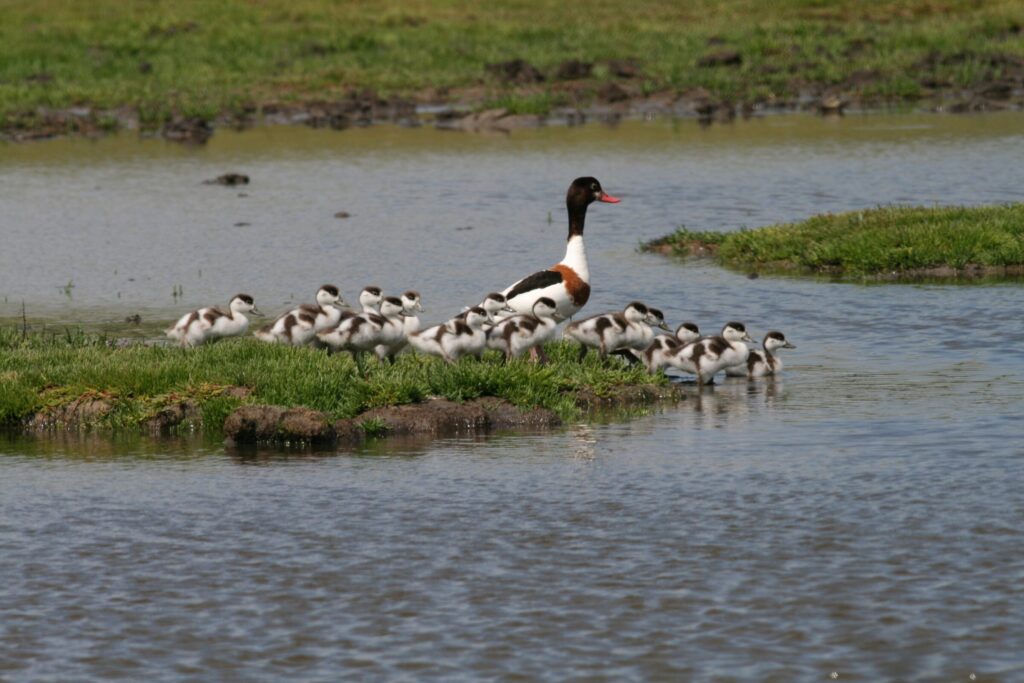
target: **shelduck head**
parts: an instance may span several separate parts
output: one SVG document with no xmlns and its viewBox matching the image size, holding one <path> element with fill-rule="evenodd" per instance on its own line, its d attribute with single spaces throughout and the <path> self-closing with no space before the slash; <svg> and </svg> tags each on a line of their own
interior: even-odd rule
<svg viewBox="0 0 1024 683">
<path fill-rule="evenodd" d="M 341 307 L 347 307 L 347 304 L 342 296 L 338 287 L 330 284 L 324 284 L 318 290 L 316 296 L 317 303 L 322 307 L 334 306 Z"/>
<path fill-rule="evenodd" d="M 767 351 L 772 352 L 782 348 L 789 349 L 794 349 L 797 347 L 790 343 L 780 331 L 769 331 L 766 335 L 763 341 L 763 346 Z"/>
<path fill-rule="evenodd" d="M 548 297 L 540 297 L 533 305 L 532 309 L 533 315 L 539 319 L 555 318 L 557 311 L 557 306 L 554 300 Z"/>
<path fill-rule="evenodd" d="M 580 177 L 573 181 L 567 192 L 566 203 L 569 219 L 569 241 L 578 236 L 582 237 L 587 207 L 592 203 L 596 201 L 608 203 L 619 203 L 619 199 L 606 193 L 597 179 L 592 177 Z"/>
<path fill-rule="evenodd" d="M 405 316 L 403 303 L 401 299 L 397 297 L 386 297 L 382 299 L 380 306 L 380 313 L 383 317 L 388 318 L 403 317 Z"/>
<path fill-rule="evenodd" d="M 488 312 L 483 308 L 479 306 L 474 306 L 466 311 L 465 323 L 473 330 L 478 330 L 482 329 L 483 325 L 490 320 Z"/>
<path fill-rule="evenodd" d="M 382 301 L 382 291 L 379 287 L 373 286 L 367 286 L 360 292 L 359 301 L 364 310 L 379 309 Z"/>
<path fill-rule="evenodd" d="M 675 330 L 675 337 L 683 344 L 688 344 L 698 339 L 700 336 L 699 328 L 694 322 L 684 322 Z"/>
<path fill-rule="evenodd" d="M 423 312 L 424 310 L 421 304 L 421 298 L 419 293 L 413 290 L 408 290 L 402 294 L 401 299 L 403 306 L 404 312 L 408 315 L 418 312 Z"/>
<path fill-rule="evenodd" d="M 663 312 L 659 309 L 649 307 L 646 321 L 649 325 L 654 326 L 666 331 L 671 331 L 665 321 Z"/>
<path fill-rule="evenodd" d="M 230 310 L 234 313 L 250 313 L 257 316 L 262 316 L 262 313 L 255 306 L 253 297 L 247 294 L 239 293 L 232 298 L 229 304 Z"/>
<path fill-rule="evenodd" d="M 754 342 L 747 332 L 743 323 L 733 321 L 726 324 L 722 331 L 722 337 L 730 342 L 744 341 L 747 342 Z"/>
<path fill-rule="evenodd" d="M 623 316 L 631 323 L 636 323 L 646 321 L 650 314 L 649 308 L 641 302 L 636 301 L 627 305 L 623 310 Z"/>
<path fill-rule="evenodd" d="M 606 193 L 597 179 L 593 177 L 579 177 L 573 181 L 568 191 L 566 200 L 568 206 L 581 206 L 585 207 L 596 201 L 608 203 L 619 203 L 621 200 Z"/>
</svg>

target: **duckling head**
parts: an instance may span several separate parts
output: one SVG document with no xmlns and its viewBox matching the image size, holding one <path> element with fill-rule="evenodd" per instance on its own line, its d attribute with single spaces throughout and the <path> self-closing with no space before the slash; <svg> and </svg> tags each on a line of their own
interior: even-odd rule
<svg viewBox="0 0 1024 683">
<path fill-rule="evenodd" d="M 408 290 L 402 294 L 401 298 L 405 312 L 409 314 L 416 312 L 423 312 L 424 310 L 421 304 L 421 298 L 419 293 L 413 290 Z"/>
<path fill-rule="evenodd" d="M 548 297 L 541 297 L 533 305 L 532 310 L 535 317 L 540 318 L 554 318 L 557 311 L 557 306 L 554 300 Z"/>
<path fill-rule="evenodd" d="M 381 301 L 380 308 L 380 314 L 386 318 L 405 317 L 403 302 L 399 297 L 386 297 Z"/>
<path fill-rule="evenodd" d="M 650 314 L 647 306 L 641 302 L 635 301 L 626 306 L 623 311 L 624 317 L 631 323 L 635 323 L 645 321 Z"/>
<path fill-rule="evenodd" d="M 750 342 L 754 342 L 747 332 L 743 323 L 733 321 L 726 324 L 722 332 L 723 338 L 730 342 L 743 341 Z"/>
<path fill-rule="evenodd" d="M 317 303 L 322 307 L 334 306 L 341 307 L 348 307 L 342 296 L 338 287 L 330 284 L 324 284 L 318 290 L 316 296 Z"/>
<path fill-rule="evenodd" d="M 700 334 L 698 326 L 692 322 L 684 322 L 676 329 L 675 336 L 678 340 L 684 344 L 687 344 L 699 338 Z"/>
<path fill-rule="evenodd" d="M 481 305 L 488 313 L 492 315 L 499 312 L 514 312 L 516 311 L 507 305 L 506 298 L 502 293 L 492 292 L 486 296 Z"/>
<path fill-rule="evenodd" d="M 360 305 L 365 309 L 379 309 L 382 301 L 382 291 L 379 287 L 373 286 L 367 286 L 360 292 L 359 299 Z"/>
<path fill-rule="evenodd" d="M 482 329 L 483 325 L 490 320 L 489 313 L 482 307 L 476 306 L 469 309 L 466 314 L 465 322 L 471 329 L 476 330 Z"/>
<path fill-rule="evenodd" d="M 790 343 L 780 331 L 769 331 L 766 335 L 763 341 L 764 348 L 767 350 L 772 351 L 783 348 L 790 349 L 794 349 L 797 347 Z"/>
<path fill-rule="evenodd" d="M 665 321 L 663 312 L 659 309 L 658 309 L 652 307 L 648 309 L 648 314 L 646 321 L 649 325 L 658 327 L 663 330 L 670 331 L 669 327 Z"/>
<path fill-rule="evenodd" d="M 231 300 L 229 306 L 232 312 L 243 313 L 250 313 L 257 316 L 262 316 L 262 313 L 255 306 L 253 297 L 247 294 L 239 293 L 234 296 Z"/>
</svg>

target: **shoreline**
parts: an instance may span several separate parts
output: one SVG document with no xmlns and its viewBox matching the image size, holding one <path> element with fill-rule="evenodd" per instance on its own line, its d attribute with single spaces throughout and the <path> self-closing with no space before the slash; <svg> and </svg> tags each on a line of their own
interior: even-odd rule
<svg viewBox="0 0 1024 683">
<path fill-rule="evenodd" d="M 428 100 L 433 91 L 409 98 L 397 97 L 383 98 L 372 90 L 350 90 L 338 99 L 285 103 L 269 102 L 238 112 L 220 112 L 211 118 L 176 116 L 158 125 L 146 124 L 135 108 L 102 109 L 84 106 L 53 109 L 41 108 L 34 112 L 0 120 L 0 142 L 23 143 L 71 136 L 97 138 L 127 130 L 188 145 L 203 145 L 221 128 L 241 131 L 276 125 L 298 125 L 339 131 L 384 124 L 412 127 L 431 126 L 443 130 L 470 132 L 503 132 L 549 125 L 573 126 L 591 122 L 615 123 L 622 120 L 660 118 L 693 120 L 703 127 L 761 116 L 812 112 L 825 117 L 910 110 L 942 114 L 1024 111 L 1024 88 L 1004 92 L 1006 97 L 993 98 L 985 95 L 986 89 L 940 90 L 925 98 L 863 99 L 852 93 L 835 95 L 822 85 L 793 98 L 740 104 L 717 98 L 703 88 L 682 92 L 666 91 L 645 95 L 623 88 L 603 97 L 593 94 L 572 105 L 558 106 L 539 113 L 522 113 L 514 107 L 487 106 L 492 100 L 476 90 L 442 100 Z"/>
<path fill-rule="evenodd" d="M 94 391 L 39 411 L 19 421 L 7 421 L 0 429 L 9 435 L 80 433 L 113 437 L 122 430 L 158 438 L 183 435 L 223 434 L 226 445 L 309 446 L 332 447 L 356 446 L 368 441 L 404 437 L 437 438 L 462 435 L 466 436 L 518 430 L 538 431 L 563 427 L 567 423 L 555 411 L 542 407 L 522 408 L 500 397 L 485 396 L 465 401 L 453 401 L 434 395 L 421 402 L 374 408 L 353 417 L 334 420 L 325 412 L 306 407 L 290 407 L 257 403 L 240 405 L 228 414 L 222 425 L 205 425 L 201 402 L 188 398 L 174 401 L 154 410 L 131 427 L 115 427 L 103 421 L 117 410 L 117 397 Z M 600 394 L 590 389 L 579 390 L 574 402 L 585 416 L 612 411 L 627 411 L 685 400 L 687 396 L 679 384 L 639 384 L 620 386 Z M 252 393 L 242 387 L 230 387 L 222 393 L 236 397 L 246 397 Z"/>
</svg>

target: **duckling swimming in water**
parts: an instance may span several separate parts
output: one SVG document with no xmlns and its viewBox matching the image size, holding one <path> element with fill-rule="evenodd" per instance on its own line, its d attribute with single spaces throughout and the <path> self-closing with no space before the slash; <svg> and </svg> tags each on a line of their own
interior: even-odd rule
<svg viewBox="0 0 1024 683">
<path fill-rule="evenodd" d="M 243 335 L 249 327 L 249 321 L 245 314 L 262 315 L 256 308 L 253 298 L 247 294 L 240 293 L 234 296 L 229 303 L 228 313 L 215 306 L 201 308 L 184 315 L 170 328 L 166 330 L 167 336 L 176 341 L 183 347 L 193 347 L 225 337 Z"/>
<path fill-rule="evenodd" d="M 797 347 L 790 343 L 780 331 L 769 331 L 763 339 L 763 350 L 751 350 L 745 364 L 725 368 L 727 376 L 755 378 L 778 374 L 782 372 L 783 362 L 776 352 L 780 349 L 793 349 Z"/>
<path fill-rule="evenodd" d="M 677 327 L 674 335 L 656 335 L 650 345 L 642 352 L 638 353 L 634 352 L 649 372 L 653 374 L 667 366 L 669 358 L 676 353 L 684 346 L 700 338 L 699 328 L 694 322 L 685 322 Z"/>
<path fill-rule="evenodd" d="M 528 349 L 537 349 L 542 361 L 546 361 L 542 347 L 554 334 L 557 327 L 557 307 L 555 301 L 549 297 L 541 297 L 533 304 L 532 315 L 517 315 L 506 318 L 494 325 L 487 333 L 487 346 L 504 351 L 506 360 L 518 357 Z"/>
<path fill-rule="evenodd" d="M 669 366 L 697 375 L 697 381 L 699 385 L 712 383 L 715 375 L 719 370 L 746 363 L 750 350 L 743 341 L 753 342 L 742 323 L 729 321 L 724 327 L 720 335 L 702 338 L 681 347 L 677 352 L 666 359 Z"/>
<path fill-rule="evenodd" d="M 306 345 L 314 338 L 316 333 L 337 325 L 343 314 L 342 307 L 348 307 L 337 287 L 333 285 L 326 284 L 318 289 L 315 299 L 317 304 L 303 304 L 281 315 L 273 322 L 255 332 L 254 336 L 262 341 L 300 346 Z"/>
<path fill-rule="evenodd" d="M 444 323 L 436 325 L 411 335 L 409 339 L 410 346 L 422 353 L 439 356 L 449 363 L 453 363 L 466 354 L 480 357 L 485 349 L 487 335 L 482 328 L 488 319 L 488 312 L 481 307 L 476 306 L 469 309 L 463 318 L 454 318 Z"/>
</svg>

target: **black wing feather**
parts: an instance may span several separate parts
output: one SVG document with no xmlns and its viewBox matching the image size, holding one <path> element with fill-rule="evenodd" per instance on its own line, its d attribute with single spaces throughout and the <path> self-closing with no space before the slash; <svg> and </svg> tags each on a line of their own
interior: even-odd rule
<svg viewBox="0 0 1024 683">
<path fill-rule="evenodd" d="M 525 278 L 506 294 L 506 301 L 510 300 L 521 294 L 535 290 L 542 289 L 563 282 L 563 277 L 562 273 L 552 270 L 543 270 L 535 273 Z"/>
</svg>

